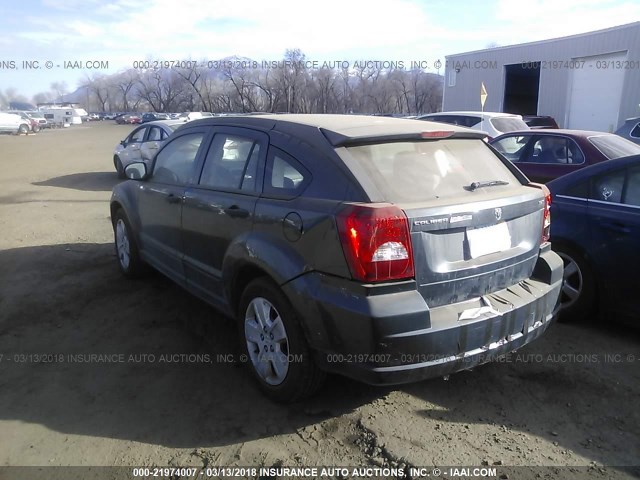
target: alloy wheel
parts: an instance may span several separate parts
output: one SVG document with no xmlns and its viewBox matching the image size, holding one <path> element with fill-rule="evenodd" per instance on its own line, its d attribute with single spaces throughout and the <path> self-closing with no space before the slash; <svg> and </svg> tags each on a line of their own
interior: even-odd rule
<svg viewBox="0 0 640 480">
<path fill-rule="evenodd" d="M 116 245 L 118 257 L 121 267 L 125 270 L 129 269 L 130 259 L 130 245 L 128 237 L 126 223 L 125 225 L 124 220 L 120 218 L 116 224 Z"/>
<path fill-rule="evenodd" d="M 564 264 L 563 275 L 563 280 L 561 290 L 561 295 L 560 299 L 561 303 L 561 308 L 565 309 L 573 305 L 579 298 L 583 289 L 583 276 L 579 266 L 573 258 L 562 252 L 557 252 L 562 259 Z"/>
<path fill-rule="evenodd" d="M 286 378 L 289 368 L 289 342 L 284 324 L 279 313 L 271 302 L 264 298 L 258 296 L 250 302 L 245 313 L 244 330 L 248 353 L 254 369 L 261 379 L 268 384 L 274 386 L 280 385 Z"/>
</svg>

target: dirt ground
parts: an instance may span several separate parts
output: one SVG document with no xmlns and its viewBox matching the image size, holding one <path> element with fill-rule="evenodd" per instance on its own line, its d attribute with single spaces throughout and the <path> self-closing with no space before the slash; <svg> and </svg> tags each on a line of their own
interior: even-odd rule
<svg viewBox="0 0 640 480">
<path fill-rule="evenodd" d="M 330 377 L 322 391 L 312 400 L 289 406 L 274 405 L 259 394 L 247 372 L 228 358 L 235 352 L 235 329 L 213 310 L 158 274 L 136 282 L 122 278 L 116 268 L 108 206 L 111 189 L 117 180 L 111 159 L 114 146 L 132 129 L 109 121 L 24 136 L 0 135 L 0 466 L 103 466 L 158 465 L 181 466 L 440 466 L 571 466 L 576 468 L 539 469 L 537 478 L 631 478 L 640 476 L 640 333 L 617 325 L 554 325 L 543 338 L 506 359 L 467 372 L 396 388 L 376 388 L 338 377 Z M 501 478 L 522 478 L 517 469 Z"/>
</svg>

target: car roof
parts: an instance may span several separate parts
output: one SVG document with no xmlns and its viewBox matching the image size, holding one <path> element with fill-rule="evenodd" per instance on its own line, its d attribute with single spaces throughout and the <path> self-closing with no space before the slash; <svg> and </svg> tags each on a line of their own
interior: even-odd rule
<svg viewBox="0 0 640 480">
<path fill-rule="evenodd" d="M 521 130 L 504 133 L 492 140 L 495 141 L 507 136 L 528 135 L 544 135 L 548 136 L 557 135 L 562 135 L 580 137 L 604 136 L 615 135 L 612 133 L 597 131 L 582 130 L 562 129 L 532 129 L 528 130 Z"/>
<path fill-rule="evenodd" d="M 477 131 L 453 125 L 448 125 L 444 128 L 442 123 L 430 122 L 420 120 L 364 115 L 314 114 L 269 114 L 267 115 L 211 117 L 190 122 L 186 124 L 184 128 L 202 125 L 222 125 L 253 126 L 266 130 L 271 130 L 291 132 L 297 128 L 302 130 L 298 133 L 303 136 L 303 130 L 309 131 L 309 129 L 319 130 L 333 146 L 338 146 L 350 143 L 372 141 L 379 139 L 419 139 L 421 134 L 428 132 L 451 131 L 456 137 L 481 138 L 485 136 Z"/>
<path fill-rule="evenodd" d="M 181 125 L 185 125 L 184 121 L 178 120 L 157 120 L 149 122 L 148 122 L 142 125 L 155 125 L 164 126 Z"/>
</svg>

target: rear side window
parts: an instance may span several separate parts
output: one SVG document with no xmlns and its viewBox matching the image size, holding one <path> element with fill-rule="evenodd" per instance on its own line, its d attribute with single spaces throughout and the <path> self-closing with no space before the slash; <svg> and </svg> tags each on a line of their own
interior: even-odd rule
<svg viewBox="0 0 640 480">
<path fill-rule="evenodd" d="M 386 200 L 392 202 L 411 202 L 475 194 L 467 188 L 474 182 L 499 181 L 508 183 L 490 188 L 497 189 L 520 184 L 520 182 L 481 139 L 451 139 L 436 141 L 399 142 L 347 147 L 349 154 L 345 161 L 366 190 L 368 184 L 373 183 Z"/>
<path fill-rule="evenodd" d="M 215 135 L 205 161 L 199 184 L 203 186 L 215 188 L 232 189 L 254 190 L 259 146 L 255 140 L 242 136 L 219 133 Z"/>
<path fill-rule="evenodd" d="M 495 118 L 491 118 L 490 121 L 494 128 L 502 133 L 506 133 L 514 131 L 524 130 L 528 130 L 529 126 L 522 120 L 518 118 L 514 117 L 497 117 Z"/>
<path fill-rule="evenodd" d="M 609 159 L 613 159 L 633 155 L 640 154 L 640 146 L 617 135 L 609 134 L 608 135 L 592 136 L 587 139 L 604 155 Z"/>
<path fill-rule="evenodd" d="M 461 116 L 456 118 L 457 121 L 454 123 L 457 125 L 468 127 L 470 128 L 480 123 L 482 119 L 481 117 L 473 116 Z"/>
<path fill-rule="evenodd" d="M 639 123 L 631 130 L 630 135 L 630 136 L 636 138 L 640 138 L 640 123 Z"/>
<path fill-rule="evenodd" d="M 624 199 L 624 203 L 628 205 L 640 206 L 640 167 L 634 167 L 629 170 L 626 189 Z"/>
<path fill-rule="evenodd" d="M 310 180 L 310 173 L 295 159 L 281 150 L 275 147 L 270 147 L 266 167 L 264 183 L 264 193 L 269 194 L 289 196 L 298 196 L 306 186 Z"/>
</svg>

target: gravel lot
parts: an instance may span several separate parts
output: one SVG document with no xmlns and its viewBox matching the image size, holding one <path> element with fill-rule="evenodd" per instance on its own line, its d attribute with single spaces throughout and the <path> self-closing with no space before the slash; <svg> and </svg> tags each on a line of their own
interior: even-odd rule
<svg viewBox="0 0 640 480">
<path fill-rule="evenodd" d="M 640 333 L 620 325 L 554 325 L 546 336 L 503 361 L 441 379 L 395 388 L 376 388 L 332 376 L 317 398 L 288 407 L 270 403 L 259 394 L 248 373 L 227 358 L 235 352 L 235 329 L 216 312 L 158 274 L 141 281 L 124 280 L 116 269 L 108 205 L 111 188 L 118 181 L 111 161 L 113 148 L 133 127 L 103 122 L 25 136 L 0 136 L 0 450 L 0 466 L 178 465 L 395 466 L 571 466 L 583 468 L 537 471 L 542 478 L 632 478 L 640 475 Z M 514 471 L 507 478 L 522 478 L 524 471 Z"/>
</svg>

